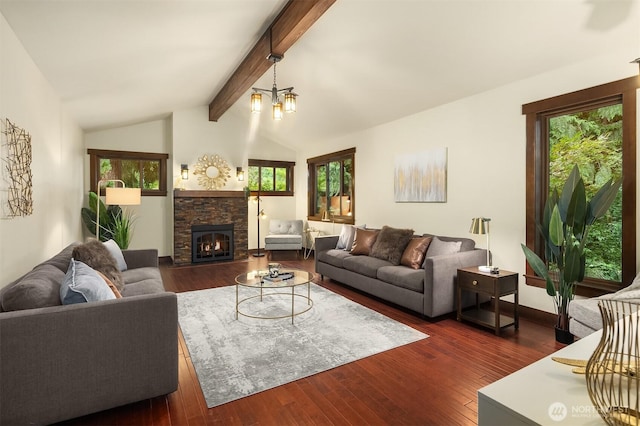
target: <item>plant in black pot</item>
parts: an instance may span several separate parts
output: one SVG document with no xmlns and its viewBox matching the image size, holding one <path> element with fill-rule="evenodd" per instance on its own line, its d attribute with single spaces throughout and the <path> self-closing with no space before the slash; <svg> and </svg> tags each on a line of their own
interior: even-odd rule
<svg viewBox="0 0 640 426">
<path fill-rule="evenodd" d="M 571 343 L 574 339 L 569 330 L 569 322 L 568 307 L 574 296 L 576 284 L 584 280 L 585 270 L 585 255 L 584 250 L 587 243 L 590 229 L 595 221 L 606 214 L 616 197 L 622 182 L 610 180 L 604 184 L 590 200 L 586 199 L 585 186 L 577 166 L 574 167 L 562 189 L 560 196 L 554 190 L 550 195 L 545 205 L 542 222 L 537 224 L 537 228 L 544 241 L 545 255 L 546 262 L 525 245 L 521 244 L 527 261 L 535 273 L 546 281 L 546 291 L 554 300 L 557 315 L 556 332 L 556 340 L 563 343 Z"/>
</svg>

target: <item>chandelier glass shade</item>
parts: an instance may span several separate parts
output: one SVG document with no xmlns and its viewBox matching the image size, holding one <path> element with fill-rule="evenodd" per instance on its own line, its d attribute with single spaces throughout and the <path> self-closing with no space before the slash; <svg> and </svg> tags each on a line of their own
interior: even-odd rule
<svg viewBox="0 0 640 426">
<path fill-rule="evenodd" d="M 282 59 L 281 55 L 270 54 L 267 59 L 273 63 L 274 76 L 273 83 L 273 87 L 270 89 L 265 89 L 254 87 L 252 89 L 253 91 L 251 95 L 251 113 L 260 113 L 262 110 L 262 94 L 264 93 L 270 95 L 272 103 L 272 116 L 274 120 L 280 120 L 284 117 L 284 112 L 296 112 L 296 99 L 298 95 L 293 92 L 294 87 L 290 87 L 283 89 L 278 89 L 276 79 L 276 64 Z M 283 101 L 281 98 L 280 94 L 282 94 Z"/>
</svg>

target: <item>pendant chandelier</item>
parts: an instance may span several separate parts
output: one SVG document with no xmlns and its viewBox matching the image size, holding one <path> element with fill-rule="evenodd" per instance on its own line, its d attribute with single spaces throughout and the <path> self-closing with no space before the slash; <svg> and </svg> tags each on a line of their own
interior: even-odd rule
<svg viewBox="0 0 640 426">
<path fill-rule="evenodd" d="M 283 89 L 278 89 L 276 81 L 276 65 L 284 56 L 271 53 L 267 58 L 269 61 L 273 62 L 273 70 L 274 76 L 272 89 L 265 89 L 254 87 L 252 88 L 253 92 L 251 95 L 251 113 L 260 113 L 262 108 L 262 93 L 270 95 L 272 102 L 272 112 L 274 120 L 282 120 L 284 112 L 296 112 L 296 100 L 297 94 L 293 92 L 294 87 L 290 87 Z M 282 99 L 280 98 L 279 94 L 283 94 Z"/>
</svg>

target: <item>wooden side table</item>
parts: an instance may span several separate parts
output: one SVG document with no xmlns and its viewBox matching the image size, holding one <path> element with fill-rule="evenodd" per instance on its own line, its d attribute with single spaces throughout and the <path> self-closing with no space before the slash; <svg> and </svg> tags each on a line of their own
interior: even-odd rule
<svg viewBox="0 0 640 426">
<path fill-rule="evenodd" d="M 486 273 L 479 271 L 478 267 L 458 268 L 457 275 L 457 291 L 456 296 L 458 321 L 467 320 L 494 329 L 496 335 L 499 335 L 502 328 L 513 325 L 516 330 L 518 329 L 518 273 L 502 270 L 497 274 Z M 514 305 L 513 318 L 500 314 L 499 297 L 514 294 Z M 476 296 L 476 306 L 470 309 L 462 310 L 462 291 L 474 292 Z M 479 308 L 479 294 L 485 294 L 494 298 L 495 308 L 493 312 Z"/>
</svg>

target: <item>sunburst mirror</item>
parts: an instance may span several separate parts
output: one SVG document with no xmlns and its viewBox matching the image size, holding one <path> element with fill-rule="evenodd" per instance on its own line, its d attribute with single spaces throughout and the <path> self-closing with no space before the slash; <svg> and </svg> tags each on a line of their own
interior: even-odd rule
<svg viewBox="0 0 640 426">
<path fill-rule="evenodd" d="M 230 168 L 226 161 L 216 154 L 208 156 L 206 154 L 199 158 L 196 164 L 194 173 L 198 178 L 198 184 L 209 190 L 213 190 L 221 188 L 225 186 L 226 182 L 230 177 Z"/>
</svg>

